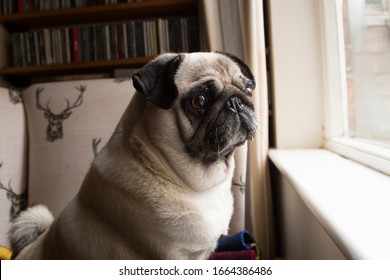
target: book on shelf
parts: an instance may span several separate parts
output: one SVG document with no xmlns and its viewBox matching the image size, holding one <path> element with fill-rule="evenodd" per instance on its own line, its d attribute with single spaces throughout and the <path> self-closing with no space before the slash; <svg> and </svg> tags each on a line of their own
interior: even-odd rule
<svg viewBox="0 0 390 280">
<path fill-rule="evenodd" d="M 105 5 L 111 5 L 115 4 L 126 3 L 143 2 L 143 0 L 0 0 L 0 13 L 5 15 L 9 14 L 29 12 L 36 12 L 54 10 L 74 8 L 84 7 L 88 6 Z"/>
<path fill-rule="evenodd" d="M 151 20 L 120 22 L 105 24 L 96 24 L 88 25 L 37 29 L 27 32 L 11 33 L 14 66 L 22 66 L 56 64 L 122 59 L 134 57 L 155 56 L 163 52 L 194 52 L 200 49 L 198 17 L 174 17 L 172 18 L 162 18 Z"/>
</svg>

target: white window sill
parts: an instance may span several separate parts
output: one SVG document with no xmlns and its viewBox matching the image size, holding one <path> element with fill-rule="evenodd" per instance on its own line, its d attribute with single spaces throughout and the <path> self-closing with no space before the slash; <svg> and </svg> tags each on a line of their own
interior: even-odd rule
<svg viewBox="0 0 390 280">
<path fill-rule="evenodd" d="M 319 221 L 346 258 L 351 259 L 390 259 L 390 176 L 386 175 L 342 157 L 326 150 L 284 150 L 270 149 L 269 157 L 283 175 L 290 183 Z"/>
</svg>

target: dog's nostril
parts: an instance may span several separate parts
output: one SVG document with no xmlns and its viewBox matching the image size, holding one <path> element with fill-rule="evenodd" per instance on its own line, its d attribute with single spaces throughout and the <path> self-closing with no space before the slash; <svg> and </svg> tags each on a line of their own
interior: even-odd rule
<svg viewBox="0 0 390 280">
<path fill-rule="evenodd" d="M 229 99 L 226 104 L 229 109 L 235 112 L 240 112 L 243 106 L 241 100 L 237 97 L 233 97 Z"/>
</svg>

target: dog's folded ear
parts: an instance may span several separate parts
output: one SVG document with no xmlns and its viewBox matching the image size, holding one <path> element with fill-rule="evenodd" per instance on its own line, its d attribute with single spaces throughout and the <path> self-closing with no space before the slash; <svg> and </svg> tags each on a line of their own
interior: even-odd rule
<svg viewBox="0 0 390 280">
<path fill-rule="evenodd" d="M 179 67 L 182 60 L 182 55 L 178 54 L 166 54 L 158 57 L 147 64 L 132 76 L 133 85 L 138 92 L 144 95 L 145 98 L 160 108 L 167 109 L 171 108 L 175 102 L 178 96 L 177 88 L 174 82 L 174 77 Z"/>
</svg>

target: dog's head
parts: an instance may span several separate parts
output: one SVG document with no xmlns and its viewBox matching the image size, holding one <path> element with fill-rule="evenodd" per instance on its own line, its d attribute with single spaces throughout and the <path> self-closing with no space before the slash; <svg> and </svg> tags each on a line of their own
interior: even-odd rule
<svg viewBox="0 0 390 280">
<path fill-rule="evenodd" d="M 175 147 L 182 148 L 189 157 L 205 165 L 209 165 L 221 161 L 227 161 L 236 147 L 243 144 L 254 137 L 257 127 L 257 121 L 254 114 L 254 105 L 252 99 L 252 93 L 255 87 L 254 77 L 247 65 L 235 56 L 224 53 L 193 53 L 189 54 L 164 54 L 149 63 L 133 75 L 133 84 L 137 91 L 153 104 L 158 113 L 153 114 L 155 119 L 152 123 L 158 123 L 153 130 L 160 130 L 158 138 L 161 142 L 166 142 Z"/>
</svg>

